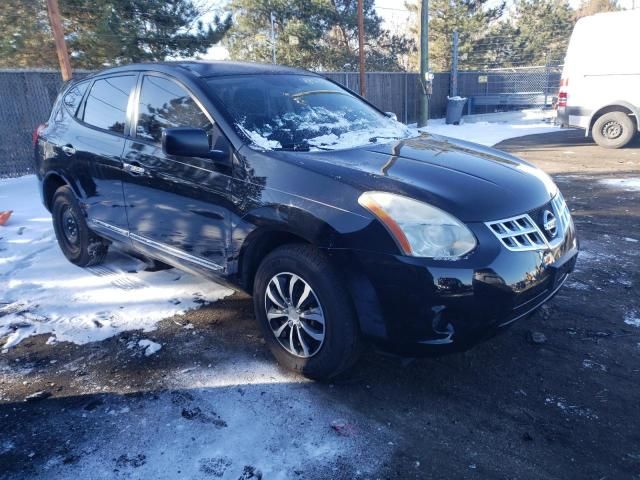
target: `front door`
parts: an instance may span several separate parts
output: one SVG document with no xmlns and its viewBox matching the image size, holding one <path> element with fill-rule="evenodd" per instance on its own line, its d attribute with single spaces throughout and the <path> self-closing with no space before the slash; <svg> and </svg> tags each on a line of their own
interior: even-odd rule
<svg viewBox="0 0 640 480">
<path fill-rule="evenodd" d="M 222 165 L 205 158 L 194 158 L 166 155 L 161 148 L 162 130 L 171 127 L 194 127 L 207 129 L 213 142 L 227 141 L 213 121 L 200 107 L 186 88 L 172 78 L 156 74 L 146 74 L 141 77 L 137 103 L 137 121 L 131 138 L 127 140 L 123 156 L 124 168 L 123 185 L 131 239 L 136 247 L 170 263 L 178 257 L 180 265 L 217 274 L 225 274 L 230 232 L 230 202 L 231 169 L 229 165 Z"/>
</svg>

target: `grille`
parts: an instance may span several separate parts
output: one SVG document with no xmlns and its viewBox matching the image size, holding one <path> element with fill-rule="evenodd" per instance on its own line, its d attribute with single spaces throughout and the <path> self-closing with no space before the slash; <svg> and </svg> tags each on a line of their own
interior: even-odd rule
<svg viewBox="0 0 640 480">
<path fill-rule="evenodd" d="M 559 192 L 548 205 L 529 213 L 501 220 L 485 223 L 506 248 L 513 251 L 525 251 L 545 249 L 554 247 L 563 240 L 571 221 L 570 212 L 562 196 Z M 531 216 L 540 217 L 545 210 L 551 210 L 556 218 L 557 225 L 555 235 L 545 232 L 542 222 L 536 223 Z"/>
<path fill-rule="evenodd" d="M 537 226 L 527 213 L 519 216 L 499 221 L 486 223 L 489 227 L 502 243 L 509 249 L 515 251 L 535 250 L 539 249 L 546 248 L 547 244 L 544 237 Z"/>
<path fill-rule="evenodd" d="M 551 203 L 554 211 L 557 216 L 559 223 L 563 232 L 568 228 L 571 220 L 569 209 L 561 193 L 560 192 L 552 199 Z"/>
</svg>

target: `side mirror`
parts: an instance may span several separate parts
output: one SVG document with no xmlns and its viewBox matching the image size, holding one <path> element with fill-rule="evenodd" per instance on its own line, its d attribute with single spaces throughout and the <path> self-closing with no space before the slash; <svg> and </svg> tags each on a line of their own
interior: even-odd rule
<svg viewBox="0 0 640 480">
<path fill-rule="evenodd" d="M 397 115 L 393 112 L 385 112 L 385 115 L 390 118 L 396 121 L 398 121 Z"/>
<path fill-rule="evenodd" d="M 165 128 L 162 134 L 162 146 L 163 150 L 166 154 L 179 156 L 192 157 L 202 157 L 206 158 L 210 157 L 210 149 L 208 135 L 204 129 L 185 127 Z"/>
</svg>

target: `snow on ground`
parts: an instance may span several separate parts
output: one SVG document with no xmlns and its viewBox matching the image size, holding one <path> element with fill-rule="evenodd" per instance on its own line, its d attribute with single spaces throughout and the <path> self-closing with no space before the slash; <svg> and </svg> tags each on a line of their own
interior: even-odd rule
<svg viewBox="0 0 640 480">
<path fill-rule="evenodd" d="M 517 112 L 508 112 L 493 114 L 464 116 L 461 125 L 447 125 L 444 119 L 430 119 L 426 128 L 420 129 L 429 133 L 456 138 L 488 146 L 492 146 L 506 139 L 534 134 L 547 133 L 561 129 L 548 121 L 548 112 L 534 109 Z"/>
<path fill-rule="evenodd" d="M 142 339 L 138 341 L 138 346 L 144 349 L 145 353 L 144 353 L 146 357 L 152 355 L 160 350 L 162 346 L 160 343 L 153 342 L 152 340 L 146 339 Z"/>
<path fill-rule="evenodd" d="M 280 370 L 275 363 L 233 348 L 218 352 L 220 360 L 212 367 L 196 367 L 181 371 L 167 367 L 163 388 L 123 395 L 106 392 L 98 394 L 87 392 L 85 407 L 76 410 L 71 405 L 63 415 L 46 415 L 46 429 L 58 438 L 68 436 L 69 424 L 82 426 L 64 455 L 53 452 L 38 472 L 42 478 L 70 478 L 209 479 L 282 480 L 299 478 L 308 480 L 374 478 L 374 474 L 391 455 L 399 434 L 391 428 L 335 399 L 324 387 L 295 375 Z M 19 440 L 17 445 L 0 445 L 0 449 L 23 451 L 24 445 Z M 83 385 L 91 385 L 92 379 L 83 376 Z"/>
<path fill-rule="evenodd" d="M 153 330 L 160 320 L 196 307 L 205 302 L 212 302 L 231 294 L 231 290 L 174 269 L 156 272 L 145 272 L 143 262 L 114 250 L 110 252 L 103 265 L 82 269 L 68 262 L 57 245 L 49 213 L 41 204 L 34 175 L 19 178 L 0 180 L 0 209 L 14 209 L 13 215 L 6 226 L 0 228 L 0 347 L 8 348 L 33 335 L 51 333 L 50 341 L 68 341 L 80 344 L 105 339 L 126 330 Z"/>
<path fill-rule="evenodd" d="M 614 188 L 620 189 L 628 191 L 640 191 L 640 177 L 635 177 L 633 178 L 617 178 L 605 179 L 599 180 L 600 183 L 609 187 Z"/>
</svg>

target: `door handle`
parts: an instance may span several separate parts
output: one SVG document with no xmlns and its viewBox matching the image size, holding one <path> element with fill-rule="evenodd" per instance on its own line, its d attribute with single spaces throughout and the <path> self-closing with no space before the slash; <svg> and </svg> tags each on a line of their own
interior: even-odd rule
<svg viewBox="0 0 640 480">
<path fill-rule="evenodd" d="M 123 169 L 132 175 L 137 176 L 142 175 L 146 173 L 146 169 L 139 165 L 130 163 L 123 163 Z"/>
<path fill-rule="evenodd" d="M 70 156 L 76 153 L 75 147 L 74 149 L 72 145 L 65 145 L 61 147 L 62 151 L 67 155 Z"/>
</svg>

